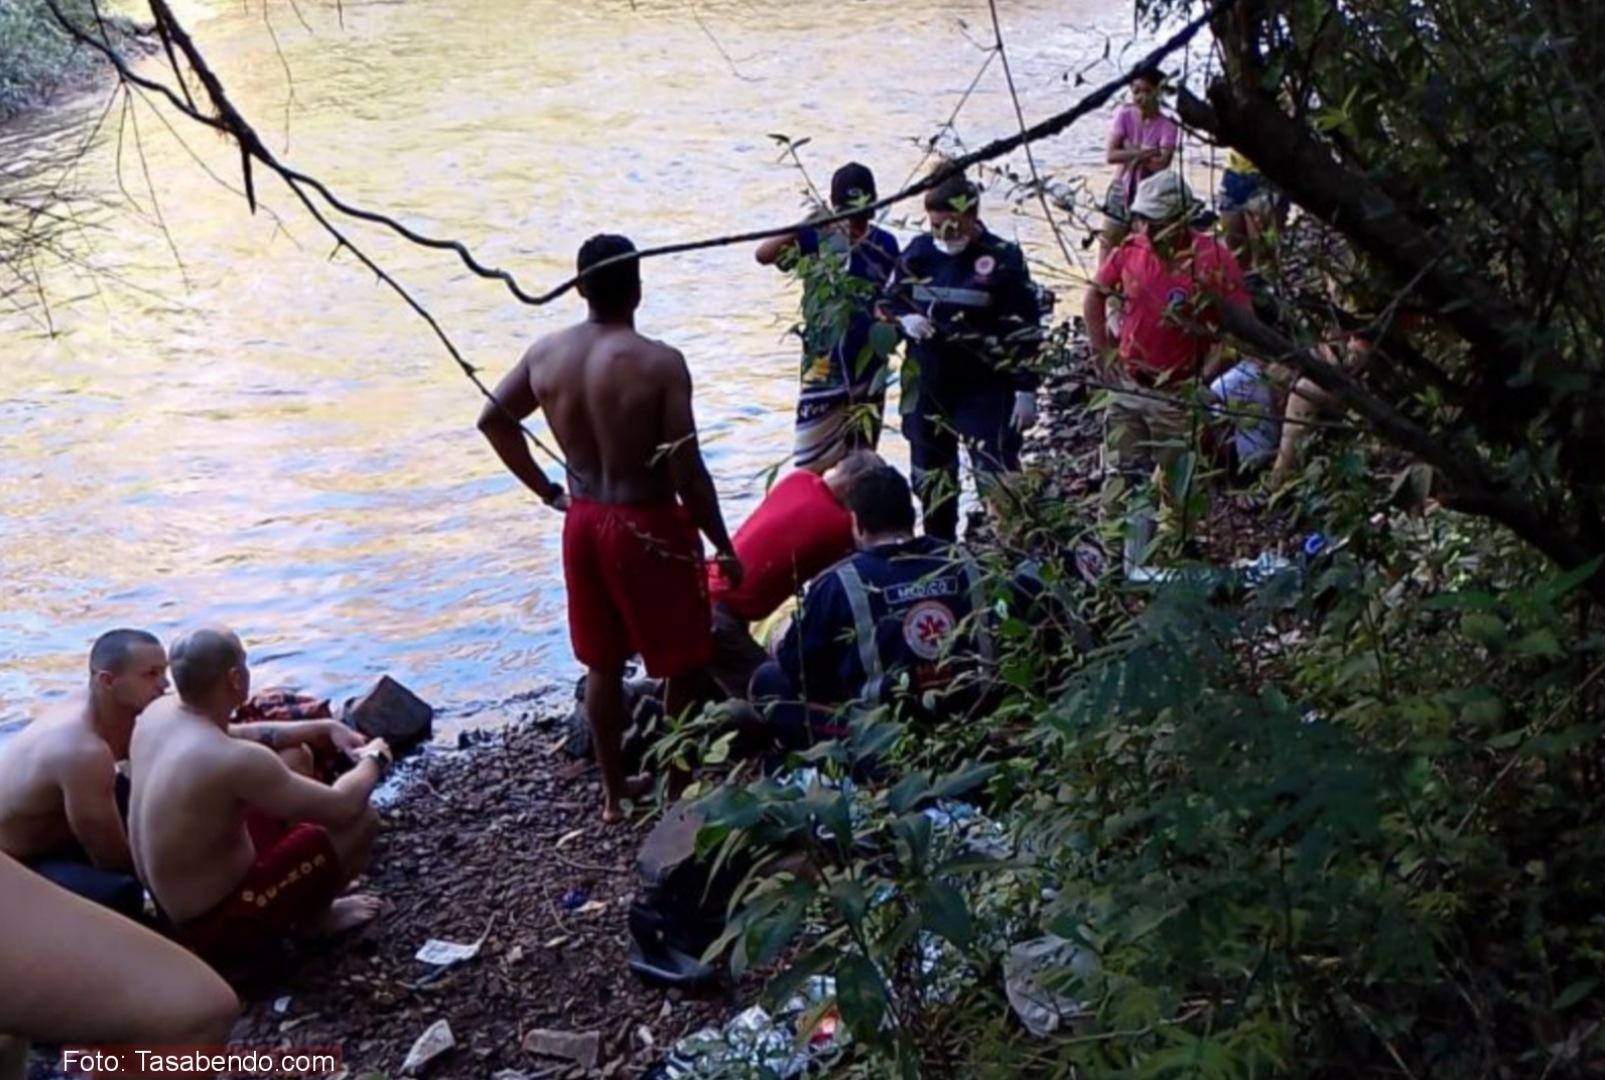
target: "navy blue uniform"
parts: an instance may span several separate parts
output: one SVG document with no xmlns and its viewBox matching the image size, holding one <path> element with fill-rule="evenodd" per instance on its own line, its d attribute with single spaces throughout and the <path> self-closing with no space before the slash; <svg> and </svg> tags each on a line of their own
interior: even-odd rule
<svg viewBox="0 0 1605 1080">
<path fill-rule="evenodd" d="M 1041 345 L 1043 309 L 1020 248 L 983 229 L 957 256 L 942 253 L 927 233 L 911 241 L 886 289 L 886 305 L 894 315 L 921 314 L 932 320 L 936 333 L 930 340 L 909 343 L 908 356 L 917 372 L 904 380 L 904 432 L 910 444 L 915 487 L 921 497 L 925 534 L 949 540 L 956 538 L 959 442 L 968 446 L 973 470 L 988 474 L 1018 470 L 1021 438 L 1009 425 L 1015 392 L 1036 390 L 1039 378 L 1028 368 Z"/>
<path fill-rule="evenodd" d="M 781 701 L 770 710 L 770 721 L 786 745 L 805 746 L 814 736 L 833 737 L 842 733 L 834 709 L 850 701 L 888 702 L 897 683 L 906 677 L 913 693 L 952 691 L 958 678 L 994 656 L 989 617 L 965 622 L 985 602 L 983 574 L 973 558 L 960 547 L 923 537 L 862 551 L 820 575 L 809 588 L 801 610 L 778 649 L 777 658 L 760 668 L 752 683 L 753 701 Z"/>
</svg>

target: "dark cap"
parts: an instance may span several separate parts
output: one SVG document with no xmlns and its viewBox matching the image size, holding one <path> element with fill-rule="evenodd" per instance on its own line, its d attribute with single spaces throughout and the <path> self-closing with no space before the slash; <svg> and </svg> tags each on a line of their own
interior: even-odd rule
<svg viewBox="0 0 1605 1080">
<path fill-rule="evenodd" d="M 872 172 L 868 167 L 853 161 L 841 167 L 833 175 L 831 185 L 831 201 L 833 208 L 841 211 L 876 201 L 877 196 L 875 180 Z"/>
</svg>

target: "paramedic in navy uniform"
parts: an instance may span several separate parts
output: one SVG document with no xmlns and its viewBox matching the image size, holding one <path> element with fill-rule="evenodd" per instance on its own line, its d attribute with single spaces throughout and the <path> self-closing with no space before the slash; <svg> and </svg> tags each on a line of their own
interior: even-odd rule
<svg viewBox="0 0 1605 1080">
<path fill-rule="evenodd" d="M 910 444 L 914 483 L 922 504 L 925 535 L 951 541 L 957 536 L 959 445 L 967 447 L 979 490 L 986 496 L 991 478 L 1019 470 L 1022 433 L 1036 423 L 1037 375 L 1029 368 L 1041 346 L 1043 308 L 1019 247 L 990 233 L 979 219 L 979 189 L 959 173 L 929 191 L 924 199 L 931 229 L 910 242 L 888 284 L 881 313 L 896 320 L 909 343 L 903 376 L 903 431 Z"/>
</svg>

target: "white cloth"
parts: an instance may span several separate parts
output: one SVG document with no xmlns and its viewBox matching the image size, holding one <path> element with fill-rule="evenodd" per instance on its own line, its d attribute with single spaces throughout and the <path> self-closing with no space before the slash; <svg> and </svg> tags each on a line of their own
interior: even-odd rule
<svg viewBox="0 0 1605 1080">
<path fill-rule="evenodd" d="M 1279 443 L 1281 422 L 1275 408 L 1275 394 L 1260 364 L 1253 359 L 1244 359 L 1210 384 L 1209 390 L 1222 404 L 1211 410 L 1234 427 L 1233 439 L 1239 462 L 1246 467 L 1259 464 L 1276 453 Z"/>
</svg>

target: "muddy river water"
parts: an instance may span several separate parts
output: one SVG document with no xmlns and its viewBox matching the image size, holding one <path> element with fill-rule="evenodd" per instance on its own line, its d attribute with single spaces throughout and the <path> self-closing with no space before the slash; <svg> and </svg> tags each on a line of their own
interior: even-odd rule
<svg viewBox="0 0 1605 1080">
<path fill-rule="evenodd" d="M 187 623 L 221 620 L 242 632 L 262 682 L 287 681 L 338 695 L 390 671 L 445 709 L 446 728 L 487 724 L 572 678 L 559 559 L 560 522 L 513 482 L 474 429 L 478 396 L 415 316 L 332 246 L 275 181 L 258 176 L 265 209 L 255 216 L 217 178 L 238 184 L 238 159 L 213 135 L 139 99 L 109 110 L 105 87 L 0 132 L 6 184 L 40 184 L 67 150 L 87 146 L 68 186 L 80 225 L 65 240 L 80 264 L 41 263 L 44 297 L 16 294 L 23 311 L 0 310 L 0 581 L 0 722 L 15 722 L 81 681 L 87 642 L 110 625 L 147 626 L 166 636 Z M 383 209 L 422 230 L 457 237 L 534 288 L 562 280 L 579 242 L 594 231 L 622 231 L 647 245 L 790 221 L 801 211 L 803 179 L 770 134 L 810 139 L 799 154 L 818 184 L 849 157 L 871 164 L 887 191 L 922 165 L 922 141 L 941 129 L 980 67 L 991 31 L 985 4 L 739 0 L 389 0 L 328 2 L 193 0 L 175 5 L 237 102 L 284 158 L 361 204 Z M 796 290 L 742 246 L 649 263 L 641 328 L 684 349 L 693 372 L 706 453 L 732 523 L 742 518 L 789 449 L 796 374 Z M 573 298 L 536 311 L 445 257 L 359 228 L 352 234 L 426 302 L 472 362 L 499 376 L 532 337 L 581 314 Z M 999 6 L 1028 120 L 1071 104 L 1078 70 L 1105 79 L 1131 31 L 1129 4 L 1104 0 L 1006 0 Z M 1022 241 L 1045 277 L 1063 285 L 1062 261 L 1033 203 L 1016 209 L 997 187 L 984 215 L 994 231 Z M 958 116 L 956 134 L 970 147 L 1017 126 L 999 66 L 993 63 Z M 1109 109 L 1037 151 L 1045 171 L 1097 176 Z M 904 241 L 921 223 L 913 208 L 889 220 Z"/>
</svg>

